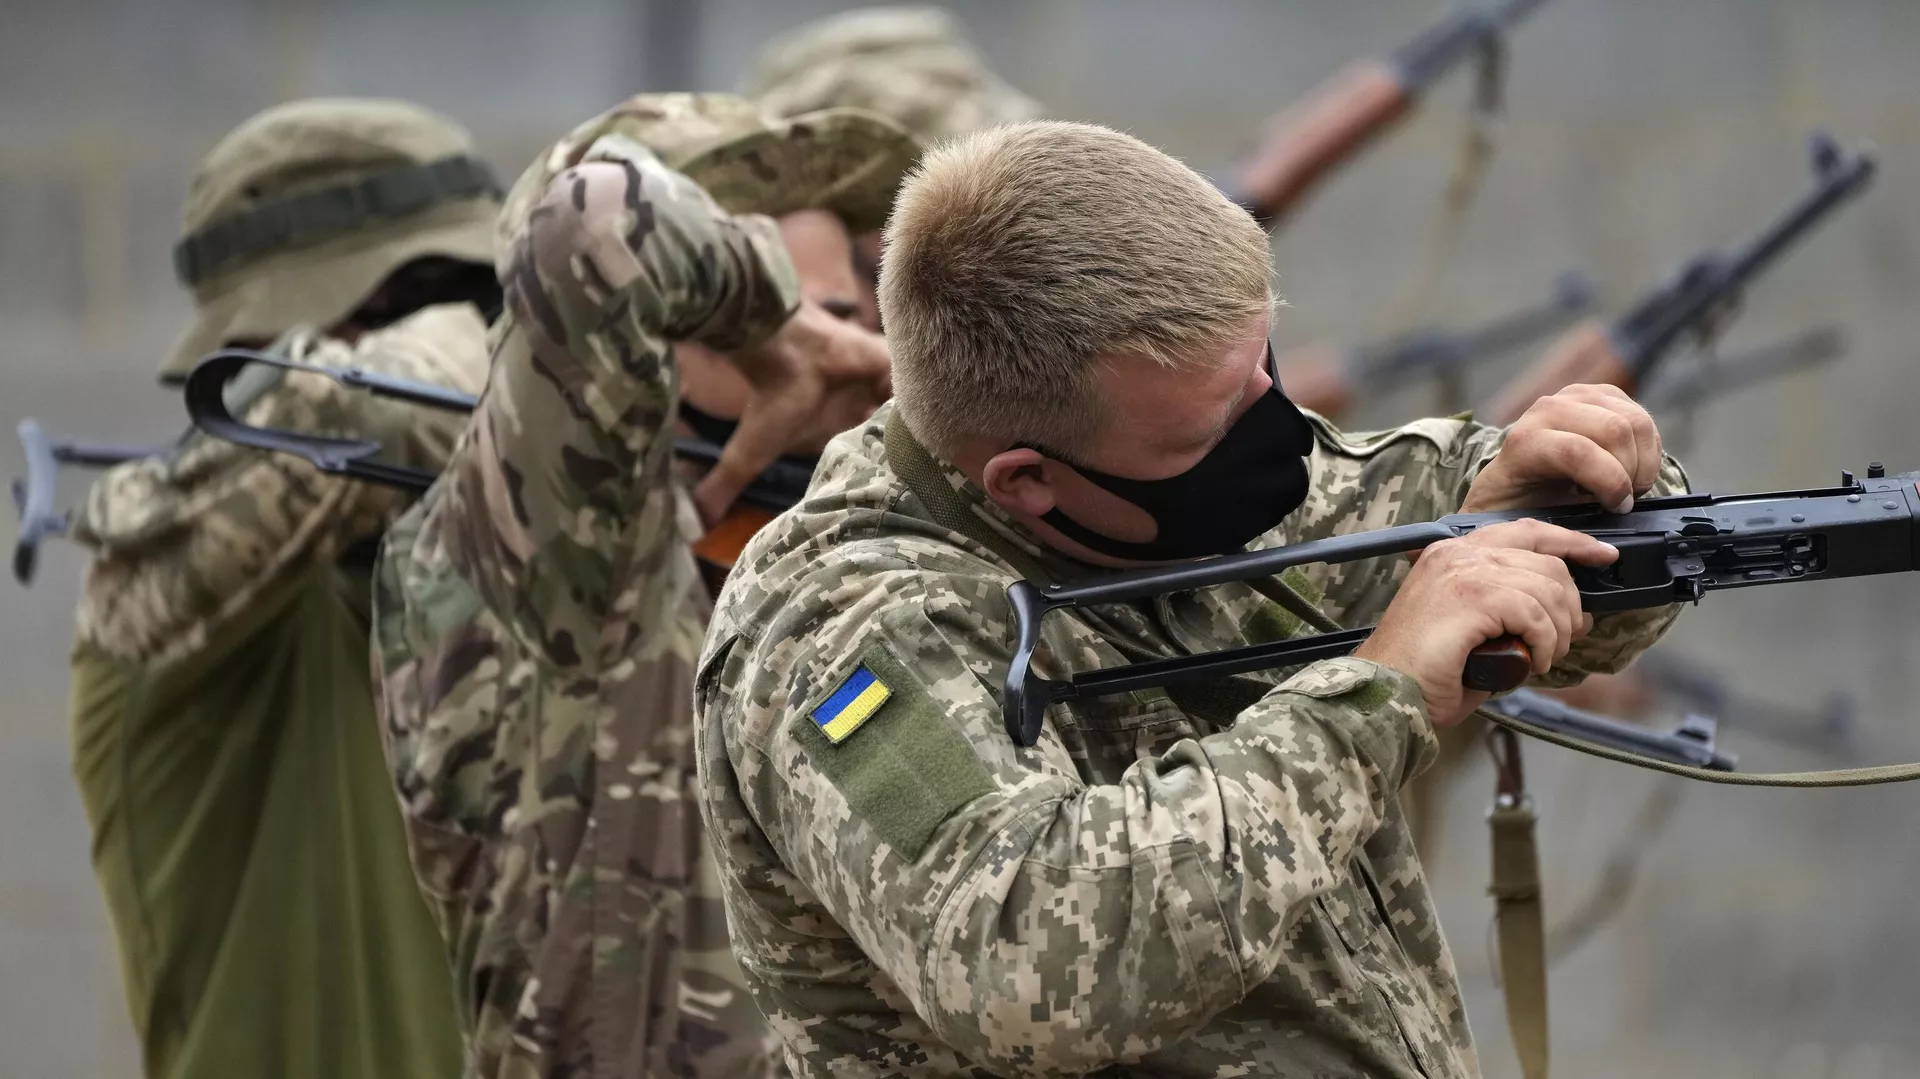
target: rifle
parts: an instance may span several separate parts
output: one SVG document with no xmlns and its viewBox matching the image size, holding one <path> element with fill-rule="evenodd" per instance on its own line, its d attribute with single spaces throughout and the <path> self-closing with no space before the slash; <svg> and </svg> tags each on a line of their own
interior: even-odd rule
<svg viewBox="0 0 1920 1079">
<path fill-rule="evenodd" d="M 1502 426 L 1512 423 L 1537 399 L 1575 383 L 1605 383 L 1636 393 L 1685 336 L 1707 343 L 1726 326 L 1746 286 L 1827 216 L 1865 190 L 1875 174 L 1876 161 L 1866 153 L 1847 154 L 1830 138 L 1817 132 L 1808 139 L 1815 186 L 1745 245 L 1728 250 L 1708 251 L 1690 260 L 1671 278 L 1610 324 L 1582 323 L 1556 343 L 1538 363 L 1507 385 L 1481 413 L 1487 422 Z"/>
<path fill-rule="evenodd" d="M 1835 691 L 1817 708 L 1795 708 L 1739 694 L 1723 677 L 1691 661 L 1659 648 L 1642 655 L 1632 666 L 1656 691 L 1679 700 L 1688 710 L 1735 717 L 1736 727 L 1776 742 L 1807 749 L 1829 752 L 1852 743 L 1858 705 L 1850 694 Z"/>
<path fill-rule="evenodd" d="M 39 543 L 47 537 L 65 535 L 70 525 L 70 512 L 54 512 L 53 505 L 59 465 L 99 469 L 167 452 L 166 447 L 55 439 L 49 436 L 33 418 L 22 419 L 16 430 L 27 466 L 27 479 L 14 478 L 10 488 L 20 524 L 12 561 L 13 574 L 20 585 L 30 584 L 36 571 Z"/>
<path fill-rule="evenodd" d="M 1510 718 L 1589 742 L 1680 765 L 1722 771 L 1733 771 L 1738 759 L 1717 749 L 1717 723 L 1710 715 L 1690 714 L 1671 732 L 1652 731 L 1574 707 L 1537 691 L 1520 689 L 1490 700 L 1485 708 Z"/>
<path fill-rule="evenodd" d="M 1845 333 L 1839 326 L 1821 326 L 1794 337 L 1761 345 L 1722 359 L 1704 359 L 1691 370 L 1659 379 L 1641 398 L 1649 410 L 1673 410 L 1687 413 L 1710 399 L 1833 361 L 1843 355 L 1849 346 Z"/>
<path fill-rule="evenodd" d="M 1390 55 L 1356 61 L 1312 90 L 1272 122 L 1266 142 L 1239 172 L 1236 200 L 1269 229 L 1297 207 L 1318 184 L 1402 121 L 1434 83 L 1470 58 L 1479 58 L 1482 99 L 1496 98 L 1503 71 L 1504 34 L 1542 4 L 1545 0 L 1507 0 L 1447 15 Z"/>
<path fill-rule="evenodd" d="M 1911 571 L 1920 567 L 1920 472 L 1891 477 L 1875 462 L 1863 482 L 1843 471 L 1839 487 L 1729 496 L 1695 494 L 1643 499 L 1627 514 L 1612 514 L 1593 504 L 1534 510 L 1465 514 L 1178 565 L 1130 571 L 1074 587 L 1017 581 L 1007 591 L 1016 622 L 1015 647 L 1004 687 L 1003 716 L 1009 735 L 1022 747 L 1035 744 L 1048 704 L 1188 681 L 1286 667 L 1349 653 L 1367 637 L 1372 627 L 1336 630 L 1313 636 L 1160 659 L 1051 679 L 1033 673 L 1033 659 L 1047 613 L 1134 601 L 1161 594 L 1247 581 L 1257 587 L 1289 567 L 1317 563 L 1337 564 L 1411 552 L 1492 524 L 1530 517 L 1600 537 L 1620 550 L 1619 559 L 1607 567 L 1569 566 L 1585 611 L 1610 612 L 1692 602 L 1724 589 Z M 1498 693 L 1515 689 L 1531 675 L 1531 658 L 1521 641 L 1505 638 L 1487 643 L 1470 656 L 1461 680 L 1468 688 Z"/>
<path fill-rule="evenodd" d="M 471 414 L 480 402 L 474 395 L 360 368 L 320 366 L 251 350 L 226 349 L 206 357 L 188 374 L 182 393 L 192 423 L 211 436 L 256 449 L 289 454 L 307 461 L 323 473 L 420 492 L 432 485 L 436 473 L 378 460 L 382 445 L 370 440 L 344 438 L 250 425 L 232 415 L 224 393 L 229 382 L 250 364 L 262 364 L 319 375 L 348 388 L 445 411 Z M 775 515 L 801 500 L 811 480 L 811 470 L 780 460 L 761 473 L 742 493 L 732 511 L 694 545 L 696 554 L 719 569 L 729 567 L 741 544 Z M 722 447 L 698 438 L 676 438 L 675 456 L 709 465 L 721 459 Z"/>
<path fill-rule="evenodd" d="M 1499 356 L 1565 326 L 1574 317 L 1592 308 L 1596 292 L 1588 277 L 1571 270 L 1558 278 L 1552 296 L 1543 304 L 1514 311 L 1485 324 L 1461 331 L 1426 328 L 1347 352 L 1325 345 L 1292 349 L 1277 358 L 1282 386 L 1296 404 L 1333 419 L 1345 413 L 1360 395 L 1373 388 L 1395 388 L 1405 380 L 1425 374 L 1455 371 L 1469 364 Z"/>
</svg>

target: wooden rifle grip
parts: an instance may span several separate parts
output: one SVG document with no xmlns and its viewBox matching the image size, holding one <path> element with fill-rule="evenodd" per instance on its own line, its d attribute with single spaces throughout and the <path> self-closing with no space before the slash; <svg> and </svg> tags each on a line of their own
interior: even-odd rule
<svg viewBox="0 0 1920 1079">
<path fill-rule="evenodd" d="M 1256 216 L 1269 225 L 1283 218 L 1302 201 L 1317 182 L 1410 112 L 1414 99 L 1390 65 L 1371 59 L 1349 65 L 1280 115 L 1274 123 L 1266 143 L 1241 172 L 1240 189 L 1256 203 Z"/>
<path fill-rule="evenodd" d="M 1469 654 L 1462 676 L 1462 685 L 1467 689 L 1499 694 L 1518 688 L 1533 674 L 1533 656 L 1524 641 L 1515 636 L 1504 636 L 1483 643 Z"/>
<path fill-rule="evenodd" d="M 1537 400 L 1575 384 L 1611 384 L 1632 393 L 1635 389 L 1631 372 L 1614 352 L 1604 324 L 1592 319 L 1582 322 L 1551 345 L 1543 356 L 1508 383 L 1487 406 L 1476 411 L 1476 420 L 1501 427 L 1512 424 Z"/>
</svg>

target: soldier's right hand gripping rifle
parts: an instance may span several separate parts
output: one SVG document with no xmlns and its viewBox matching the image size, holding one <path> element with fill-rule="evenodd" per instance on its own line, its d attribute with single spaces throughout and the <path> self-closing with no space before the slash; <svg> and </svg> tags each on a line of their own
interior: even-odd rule
<svg viewBox="0 0 1920 1079">
<path fill-rule="evenodd" d="M 1540 361 L 1503 388 L 1487 406 L 1476 411 L 1476 418 L 1501 427 L 1515 421 L 1536 400 L 1573 384 L 1609 384 L 1637 394 L 1666 357 L 1685 341 L 1708 342 L 1720 332 L 1736 309 L 1746 287 L 1809 231 L 1867 187 L 1875 174 L 1876 161 L 1865 153 L 1846 153 L 1829 137 L 1817 133 L 1809 139 L 1814 187 L 1754 238 L 1739 247 L 1706 252 L 1691 259 L 1675 275 L 1609 324 L 1586 321 L 1562 337 Z"/>
<path fill-rule="evenodd" d="M 1314 89 L 1274 120 L 1265 143 L 1239 171 L 1233 197 L 1270 230 L 1302 203 L 1321 182 L 1400 123 L 1435 82 L 1471 58 L 1480 61 L 1481 98 L 1497 98 L 1503 70 L 1504 34 L 1546 0 L 1507 0 L 1450 14 L 1390 55 L 1357 60 Z"/>
</svg>

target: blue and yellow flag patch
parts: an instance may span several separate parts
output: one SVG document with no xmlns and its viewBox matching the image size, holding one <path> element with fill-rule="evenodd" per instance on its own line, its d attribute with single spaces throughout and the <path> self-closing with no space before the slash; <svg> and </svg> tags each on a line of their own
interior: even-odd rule
<svg viewBox="0 0 1920 1079">
<path fill-rule="evenodd" d="M 842 742 L 870 718 L 891 695 L 890 689 L 873 674 L 863 663 L 853 671 L 843 683 L 812 712 L 813 721 L 834 745 Z"/>
</svg>

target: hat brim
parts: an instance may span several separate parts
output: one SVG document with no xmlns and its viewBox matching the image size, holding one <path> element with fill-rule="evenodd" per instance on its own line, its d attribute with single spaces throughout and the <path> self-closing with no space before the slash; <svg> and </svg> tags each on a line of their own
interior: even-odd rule
<svg viewBox="0 0 1920 1079">
<path fill-rule="evenodd" d="M 196 289 L 197 311 L 194 321 L 177 341 L 158 375 L 163 382 L 183 379 L 201 359 L 233 340 L 272 339 L 297 326 L 326 327 L 338 322 L 363 303 L 386 277 L 406 263 L 419 258 L 440 256 L 492 266 L 492 231 L 499 206 L 490 199 L 467 199 L 400 219 L 381 229 L 360 231 L 320 245 L 284 252 L 241 267 Z"/>
<path fill-rule="evenodd" d="M 807 209 L 827 209 L 843 219 L 852 233 L 878 230 L 886 221 L 900 185 L 917 162 L 923 148 L 911 134 L 884 117 L 859 109 L 836 108 L 803 114 L 704 149 L 678 165 L 679 170 L 702 186 L 721 207 L 732 213 L 757 213 L 775 216 Z"/>
</svg>

